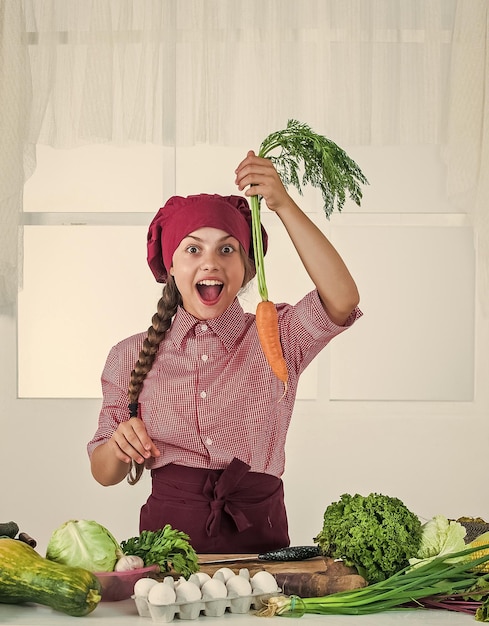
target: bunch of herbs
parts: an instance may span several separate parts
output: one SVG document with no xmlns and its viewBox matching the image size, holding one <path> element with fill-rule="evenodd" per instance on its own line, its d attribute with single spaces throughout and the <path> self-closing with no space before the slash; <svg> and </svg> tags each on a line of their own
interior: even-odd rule
<svg viewBox="0 0 489 626">
<path fill-rule="evenodd" d="M 146 530 L 141 532 L 139 536 L 133 537 L 121 542 L 121 548 L 124 554 L 138 556 L 143 559 L 145 566 L 157 564 L 162 572 L 168 572 L 172 571 L 187 578 L 199 570 L 198 557 L 189 541 L 189 537 L 186 533 L 172 528 L 168 523 L 162 529 L 155 531 Z"/>
</svg>

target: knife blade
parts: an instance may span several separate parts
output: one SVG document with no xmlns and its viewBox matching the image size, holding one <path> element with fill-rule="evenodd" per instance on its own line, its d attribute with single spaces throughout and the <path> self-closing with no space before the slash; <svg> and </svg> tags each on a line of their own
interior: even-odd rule
<svg viewBox="0 0 489 626">
<path fill-rule="evenodd" d="M 240 562 L 244 563 L 248 562 L 265 561 L 269 562 L 280 561 L 300 561 L 315 558 L 322 555 L 320 548 L 317 546 L 289 546 L 253 556 L 230 558 L 215 559 L 202 561 L 198 560 L 200 565 L 208 565 L 229 563 L 236 562 Z"/>
</svg>

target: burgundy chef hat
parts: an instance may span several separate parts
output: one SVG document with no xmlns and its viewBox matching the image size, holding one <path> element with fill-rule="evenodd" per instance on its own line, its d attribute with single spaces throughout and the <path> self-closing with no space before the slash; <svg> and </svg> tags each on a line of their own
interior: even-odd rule
<svg viewBox="0 0 489 626">
<path fill-rule="evenodd" d="M 150 224 L 147 239 L 147 260 L 150 268 L 158 282 L 165 283 L 168 276 L 168 271 L 171 266 L 174 252 L 184 237 L 196 230 L 203 227 L 213 227 L 224 231 L 238 240 L 250 258 L 254 260 L 251 230 L 251 213 L 248 203 L 244 197 L 238 196 L 225 196 L 205 194 L 199 194 L 186 197 L 176 196 L 171 197 L 155 216 Z M 268 237 L 266 232 L 262 225 L 262 234 L 264 253 L 266 253 Z"/>
</svg>

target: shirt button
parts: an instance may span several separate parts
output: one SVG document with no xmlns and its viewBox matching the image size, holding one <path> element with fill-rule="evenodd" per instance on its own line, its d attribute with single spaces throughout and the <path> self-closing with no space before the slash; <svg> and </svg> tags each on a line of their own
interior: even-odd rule
<svg viewBox="0 0 489 626">
<path fill-rule="evenodd" d="M 208 396 L 207 395 L 206 391 L 201 391 L 200 393 L 200 397 L 203 399 L 204 399 Z"/>
<path fill-rule="evenodd" d="M 201 331 L 205 332 L 206 330 L 207 332 L 208 326 L 207 324 L 206 324 L 202 324 L 201 327 Z"/>
<path fill-rule="evenodd" d="M 205 441 L 205 444 L 209 446 L 213 443 L 211 438 L 207 437 Z"/>
<path fill-rule="evenodd" d="M 206 361 L 208 360 L 208 355 L 204 354 L 201 356 L 201 360 L 205 362 Z"/>
</svg>

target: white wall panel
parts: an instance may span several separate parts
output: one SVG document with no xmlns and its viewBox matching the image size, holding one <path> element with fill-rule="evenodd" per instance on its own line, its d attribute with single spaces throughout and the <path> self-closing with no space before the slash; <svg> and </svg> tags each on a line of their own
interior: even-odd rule
<svg viewBox="0 0 489 626">
<path fill-rule="evenodd" d="M 101 396 L 100 375 L 109 350 L 115 343 L 127 336 L 148 329 L 161 292 L 161 285 L 156 284 L 146 263 L 146 227 L 104 226 L 43 226 L 25 228 L 24 289 L 19 295 L 18 330 L 19 372 L 19 397 L 88 398 Z"/>
<path fill-rule="evenodd" d="M 354 328 L 331 347 L 331 400 L 471 401 L 474 389 L 474 258 L 471 228 L 424 224 L 420 220 L 407 225 L 337 226 L 332 227 L 332 237 L 350 261 L 350 266 L 359 286 L 364 317 Z"/>
</svg>

